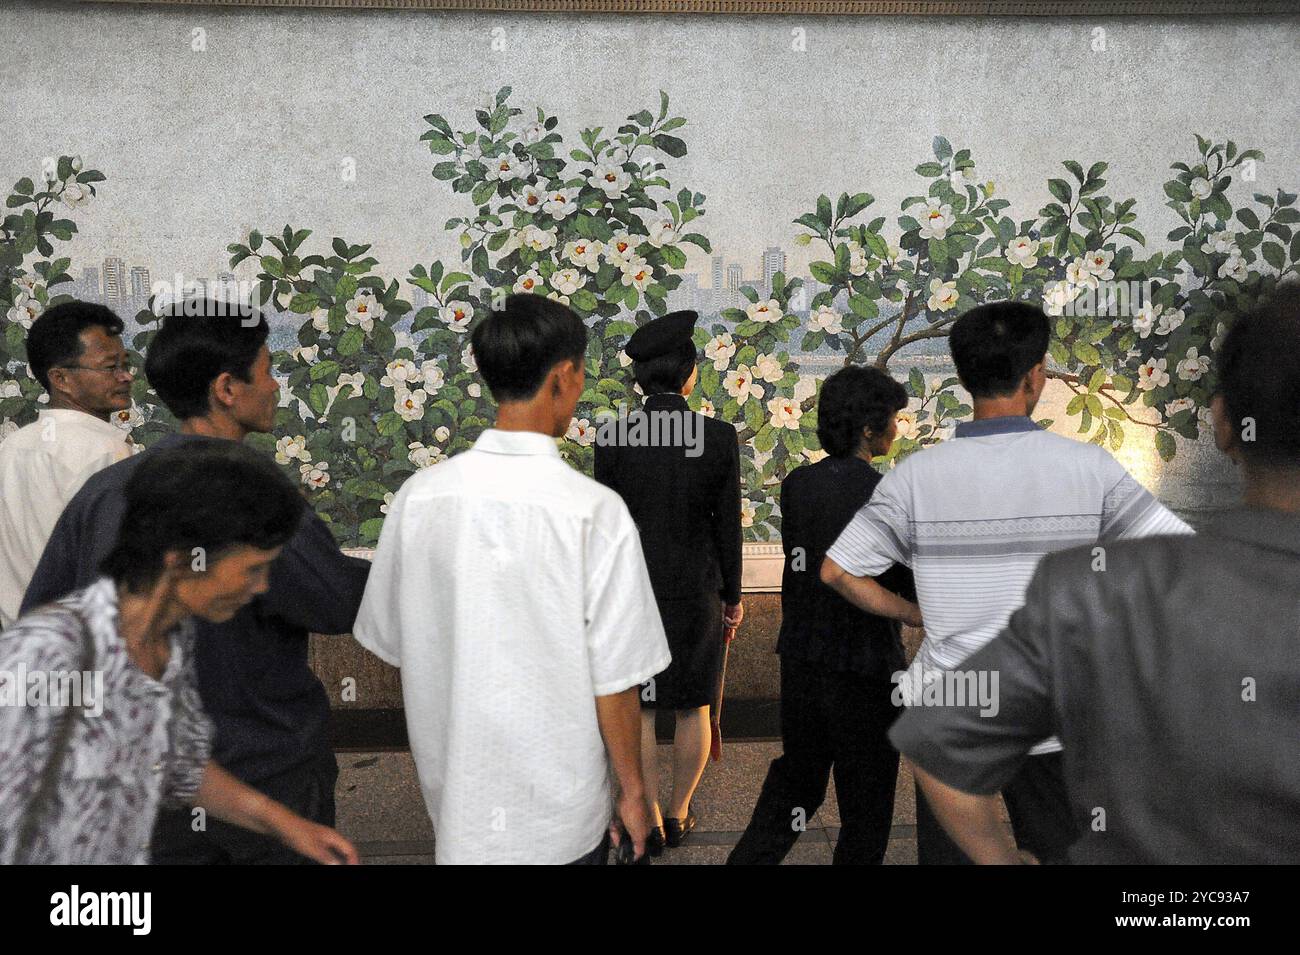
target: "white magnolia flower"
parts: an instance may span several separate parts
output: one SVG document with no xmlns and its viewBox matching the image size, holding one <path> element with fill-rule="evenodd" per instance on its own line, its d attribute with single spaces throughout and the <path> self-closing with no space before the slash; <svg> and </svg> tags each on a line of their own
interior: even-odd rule
<svg viewBox="0 0 1300 955">
<path fill-rule="evenodd" d="M 816 463 L 826 458 L 828 454 L 825 450 L 820 448 L 816 449 L 809 449 L 805 448 L 803 452 L 803 457 L 810 463 Z"/>
<path fill-rule="evenodd" d="M 645 287 L 653 280 L 653 273 L 651 267 L 641 257 L 633 256 L 624 261 L 621 279 L 622 286 L 635 286 L 638 291 L 644 291 Z"/>
<path fill-rule="evenodd" d="M 144 422 L 143 413 L 133 404 L 130 408 L 117 410 L 113 412 L 110 419 L 114 425 L 128 432 Z"/>
<path fill-rule="evenodd" d="M 413 360 L 399 358 L 388 363 L 386 367 L 386 373 L 380 380 L 380 386 L 402 390 L 408 387 L 409 383 L 421 376 Z"/>
<path fill-rule="evenodd" d="M 869 263 L 869 256 L 867 252 L 860 244 L 850 239 L 848 243 L 850 252 L 849 273 L 855 276 L 862 276 L 867 272 Z"/>
<path fill-rule="evenodd" d="M 395 396 L 394 409 L 405 421 L 413 421 L 421 419 L 424 413 L 424 405 L 428 395 L 423 388 L 418 388 L 412 391 L 403 388 L 398 390 Z"/>
<path fill-rule="evenodd" d="M 632 360 L 623 348 L 616 354 L 621 368 L 626 368 L 632 364 Z"/>
<path fill-rule="evenodd" d="M 359 326 L 365 332 L 371 332 L 375 321 L 383 318 L 385 314 L 385 309 L 376 299 L 372 290 L 368 289 L 361 289 L 347 304 L 346 320 L 348 324 Z"/>
<path fill-rule="evenodd" d="M 1239 281 L 1245 280 L 1248 275 L 1248 266 L 1244 259 L 1238 254 L 1232 254 L 1227 258 L 1218 271 L 1218 278 L 1227 278 Z"/>
<path fill-rule="evenodd" d="M 521 229 L 519 235 L 519 240 L 521 244 L 536 252 L 545 251 L 555 246 L 557 242 L 557 228 L 544 229 L 530 223 Z"/>
<path fill-rule="evenodd" d="M 677 231 L 671 219 L 663 219 L 650 223 L 648 241 L 657 248 L 661 248 L 665 245 L 674 243 L 677 238 Z"/>
<path fill-rule="evenodd" d="M 19 324 L 25 329 L 30 329 L 33 321 L 42 313 L 44 306 L 35 298 L 24 292 L 20 292 L 14 296 L 13 304 L 7 312 L 9 321 Z"/>
<path fill-rule="evenodd" d="M 1218 351 L 1226 334 L 1227 328 L 1224 322 L 1220 322 L 1216 324 L 1215 334 L 1210 343 L 1212 351 Z"/>
<path fill-rule="evenodd" d="M 753 369 L 754 375 L 759 379 L 774 383 L 778 381 L 784 376 L 785 370 L 776 356 L 771 354 L 763 354 L 756 357 Z"/>
<path fill-rule="evenodd" d="M 483 160 L 486 166 L 486 176 L 488 180 L 493 181 L 509 182 L 519 177 L 523 170 L 523 163 L 514 156 L 512 152 L 508 151 L 498 156 Z"/>
<path fill-rule="evenodd" d="M 395 496 L 395 492 L 386 492 L 379 509 L 382 514 L 387 514 Z"/>
<path fill-rule="evenodd" d="M 434 431 L 435 439 L 441 443 L 445 443 L 450 438 L 450 429 L 446 426 L 440 426 Z"/>
<path fill-rule="evenodd" d="M 1021 265 L 1024 269 L 1032 268 L 1038 263 L 1037 253 L 1039 246 L 1039 241 L 1028 237 L 1019 237 L 1012 240 L 1005 251 L 1005 256 L 1011 263 Z"/>
<path fill-rule="evenodd" d="M 291 355 L 295 360 L 301 361 L 309 365 L 317 363 L 318 359 L 319 345 L 313 345 L 309 346 L 297 346 L 292 350 Z"/>
<path fill-rule="evenodd" d="M 311 310 L 310 316 L 312 324 L 316 331 L 323 333 L 328 332 L 329 328 L 329 312 L 326 308 L 316 307 Z"/>
<path fill-rule="evenodd" d="M 481 396 L 481 386 L 478 382 L 468 384 L 466 390 L 471 397 L 477 398 Z"/>
<path fill-rule="evenodd" d="M 412 336 L 407 331 L 396 331 L 394 336 L 395 340 L 394 351 L 404 348 L 408 349 L 414 353 L 416 349 L 416 344 Z"/>
<path fill-rule="evenodd" d="M 620 267 L 627 258 L 634 255 L 639 241 L 625 231 L 621 231 L 614 234 L 605 247 L 604 251 L 608 261 L 616 266 Z"/>
<path fill-rule="evenodd" d="M 937 198 L 929 198 L 927 202 L 927 206 L 920 224 L 920 237 L 928 239 L 943 239 L 955 220 L 951 206 L 943 203 Z"/>
<path fill-rule="evenodd" d="M 467 371 L 471 373 L 476 373 L 478 368 L 475 356 L 474 356 L 471 344 L 466 344 L 461 353 L 462 363 Z"/>
<path fill-rule="evenodd" d="M 555 290 L 565 296 L 572 295 L 585 285 L 585 278 L 578 270 L 571 268 L 556 270 L 550 278 L 550 283 Z"/>
<path fill-rule="evenodd" d="M 1080 295 L 1078 288 L 1065 281 L 1059 281 L 1043 286 L 1043 308 L 1046 314 L 1056 316 L 1063 314 L 1064 307 Z"/>
<path fill-rule="evenodd" d="M 1098 284 L 1098 276 L 1091 272 L 1084 258 L 1076 258 L 1066 268 L 1066 280 L 1075 287 L 1089 286 L 1095 288 Z"/>
<path fill-rule="evenodd" d="M 933 311 L 944 311 L 951 310 L 957 303 L 959 296 L 955 281 L 944 282 L 940 279 L 936 278 L 931 280 L 929 288 L 930 295 L 926 306 Z"/>
<path fill-rule="evenodd" d="M 1191 398 L 1183 397 L 1166 403 L 1165 408 L 1165 416 L 1168 420 L 1181 411 L 1190 409 L 1195 407 L 1195 403 Z"/>
<path fill-rule="evenodd" d="M 812 375 L 801 375 L 796 382 L 793 389 L 793 396 L 795 400 L 801 403 L 816 394 L 817 388 L 817 378 Z"/>
<path fill-rule="evenodd" d="M 602 190 L 608 199 L 615 200 L 623 196 L 631 180 L 629 175 L 619 166 L 612 163 L 600 163 L 588 174 L 590 184 L 594 187 Z"/>
<path fill-rule="evenodd" d="M 423 362 L 420 367 L 420 377 L 422 381 L 424 390 L 430 395 L 436 394 L 445 384 L 445 373 L 436 360 L 430 359 Z"/>
<path fill-rule="evenodd" d="M 770 424 L 775 428 L 783 427 L 792 430 L 798 430 L 800 426 L 799 421 L 802 415 L 802 410 L 798 402 L 789 397 L 776 396 L 768 401 L 767 406 L 770 416 Z"/>
<path fill-rule="evenodd" d="M 1138 370 L 1138 386 L 1145 391 L 1149 391 L 1159 387 L 1163 387 L 1169 383 L 1169 378 L 1166 359 L 1151 357 Z"/>
<path fill-rule="evenodd" d="M 604 250 L 604 246 L 600 241 L 580 239 L 568 242 L 563 249 L 563 257 L 577 267 L 593 273 L 598 272 L 600 265 L 600 257 Z"/>
<path fill-rule="evenodd" d="M 4 419 L 0 424 L 0 442 L 1 442 L 20 429 L 19 425 L 15 421 L 8 419 Z"/>
<path fill-rule="evenodd" d="M 814 330 L 818 330 L 831 334 L 837 334 L 843 332 L 842 315 L 829 305 L 822 305 L 809 317 L 809 327 Z"/>
<path fill-rule="evenodd" d="M 743 406 L 749 397 L 761 398 L 763 394 L 763 388 L 754 381 L 755 376 L 748 365 L 742 363 L 727 373 L 722 384 L 729 395 L 737 400 L 738 405 Z"/>
<path fill-rule="evenodd" d="M 713 402 L 707 399 L 701 399 L 698 413 L 707 417 L 715 417 L 716 413 L 716 410 Z"/>
<path fill-rule="evenodd" d="M 741 523 L 742 527 L 748 527 L 753 525 L 756 518 L 756 508 L 752 501 L 746 497 L 742 497 L 741 502 Z"/>
<path fill-rule="evenodd" d="M 1139 308 L 1132 318 L 1132 327 L 1139 337 L 1144 339 L 1148 337 L 1154 329 L 1156 320 L 1163 307 L 1158 305 L 1153 305 L 1149 303 Z"/>
<path fill-rule="evenodd" d="M 518 278 L 512 290 L 517 293 L 540 293 L 544 281 L 539 273 L 534 269 L 530 269 L 528 272 Z"/>
<path fill-rule="evenodd" d="M 341 388 L 346 388 L 350 389 L 350 394 L 345 395 L 345 398 L 362 397 L 365 381 L 365 377 L 364 373 L 359 372 L 355 373 L 340 373 L 338 379 L 338 383 Z"/>
<path fill-rule="evenodd" d="M 887 261 L 892 266 L 897 266 L 903 256 L 903 252 L 900 246 L 893 243 L 887 244 Z"/>
<path fill-rule="evenodd" d="M 1211 195 L 1213 188 L 1211 183 L 1203 177 L 1194 177 L 1190 184 L 1190 189 L 1194 198 L 1202 201 Z"/>
<path fill-rule="evenodd" d="M 445 454 L 437 446 L 427 446 L 418 441 L 408 443 L 408 460 L 418 468 L 422 469 L 437 463 L 445 458 Z"/>
<path fill-rule="evenodd" d="M 566 305 L 570 305 L 570 297 L 567 295 L 563 295 L 556 291 L 552 291 L 547 294 L 546 297 L 551 300 L 558 301 Z"/>
<path fill-rule="evenodd" d="M 606 149 L 605 153 L 607 161 L 617 166 L 621 166 L 628 161 L 628 155 L 626 149 L 620 145 L 612 145 Z"/>
<path fill-rule="evenodd" d="M 547 200 L 547 195 L 536 186 L 529 183 L 523 183 L 516 198 L 516 204 L 526 211 L 533 212 L 541 211 L 543 206 Z M 516 232 L 511 236 L 515 243 L 512 249 L 518 246 Z"/>
<path fill-rule="evenodd" d="M 330 477 L 328 472 L 329 466 L 328 462 L 323 461 L 315 463 L 305 463 L 300 465 L 300 471 L 302 483 L 316 489 L 321 489 L 329 483 Z"/>
<path fill-rule="evenodd" d="M 901 438 L 913 438 L 917 436 L 919 427 L 916 413 L 909 410 L 900 410 L 896 416 L 897 428 L 896 437 Z"/>
<path fill-rule="evenodd" d="M 1185 358 L 1179 362 L 1175 370 L 1181 380 L 1196 381 L 1208 372 L 1210 367 L 1210 357 L 1206 355 L 1199 355 L 1196 347 L 1191 347 L 1187 350 Z"/>
<path fill-rule="evenodd" d="M 62 202 L 70 208 L 76 208 L 84 205 L 92 198 L 89 186 L 77 182 L 71 178 L 66 184 L 59 197 Z"/>
<path fill-rule="evenodd" d="M 705 357 L 713 362 L 714 370 L 721 371 L 726 369 L 731 359 L 737 351 L 737 347 L 730 332 L 724 332 L 716 336 L 705 345 L 704 350 Z"/>
<path fill-rule="evenodd" d="M 1110 267 L 1115 253 L 1101 249 L 1087 252 L 1082 260 L 1084 266 L 1090 274 L 1103 281 L 1112 279 L 1114 274 Z"/>
<path fill-rule="evenodd" d="M 525 127 L 522 134 L 525 141 L 529 144 L 534 144 L 542 140 L 546 134 L 546 130 L 544 124 L 540 122 L 534 122 Z"/>
<path fill-rule="evenodd" d="M 558 220 L 565 218 L 578 210 L 578 206 L 575 200 L 580 190 L 576 188 L 562 188 L 550 192 L 543 206 L 543 211 Z"/>
<path fill-rule="evenodd" d="M 593 443 L 597 429 L 592 426 L 590 420 L 586 418 L 580 419 L 573 417 L 565 436 L 568 440 L 572 440 L 585 447 Z"/>
<path fill-rule="evenodd" d="M 1212 254 L 1239 255 L 1240 253 L 1235 240 L 1235 235 L 1229 229 L 1210 234 L 1201 247 L 1201 251 Z"/>
<path fill-rule="evenodd" d="M 15 380 L 0 381 L 0 399 L 19 397 L 22 395 L 21 386 L 19 382 Z"/>
<path fill-rule="evenodd" d="M 38 285 L 36 279 L 32 276 L 19 276 L 12 280 L 14 286 L 17 292 L 24 293 L 35 298 Z"/>
<path fill-rule="evenodd" d="M 778 301 L 774 298 L 749 304 L 746 308 L 748 319 L 763 323 L 775 323 L 785 316 Z"/>
<path fill-rule="evenodd" d="M 302 435 L 281 437 L 276 441 L 275 460 L 282 465 L 288 464 L 292 460 L 297 460 L 303 462 L 310 462 L 312 458 L 306 447 L 306 438 Z"/>
<path fill-rule="evenodd" d="M 459 301 L 450 301 L 439 309 L 439 319 L 446 324 L 451 331 L 458 333 L 466 332 L 473 314 L 473 309 L 469 304 Z"/>
<path fill-rule="evenodd" d="M 1183 310 L 1173 309 L 1159 315 L 1159 320 L 1154 331 L 1159 335 L 1168 335 L 1181 326 L 1185 319 L 1185 315 Z M 1157 313 L 1159 314 L 1161 308 L 1157 306 Z"/>
</svg>

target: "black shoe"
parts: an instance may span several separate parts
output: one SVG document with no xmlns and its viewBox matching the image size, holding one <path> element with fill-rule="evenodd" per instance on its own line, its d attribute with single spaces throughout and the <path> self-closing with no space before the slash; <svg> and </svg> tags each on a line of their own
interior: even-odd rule
<svg viewBox="0 0 1300 955">
<path fill-rule="evenodd" d="M 650 828 L 646 841 L 646 855 L 652 858 L 657 858 L 661 856 L 666 844 L 666 838 L 664 828 L 660 826 Z"/>
<path fill-rule="evenodd" d="M 668 848 L 679 848 L 696 825 L 696 816 L 688 809 L 688 814 L 684 819 L 664 818 L 665 841 Z"/>
</svg>

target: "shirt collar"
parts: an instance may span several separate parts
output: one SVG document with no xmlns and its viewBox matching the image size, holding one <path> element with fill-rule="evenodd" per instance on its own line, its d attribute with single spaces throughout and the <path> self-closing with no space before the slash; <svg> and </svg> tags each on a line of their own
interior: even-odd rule
<svg viewBox="0 0 1300 955">
<path fill-rule="evenodd" d="M 43 408 L 38 411 L 38 420 L 48 420 L 52 419 L 65 423 L 77 425 L 88 429 L 117 437 L 126 443 L 126 432 L 119 428 L 113 423 L 76 409 L 54 408 Z"/>
<path fill-rule="evenodd" d="M 473 446 L 474 450 L 500 454 L 531 455 L 548 455 L 559 457 L 559 451 L 555 438 L 538 432 L 505 430 L 491 428 L 483 431 Z"/>
<path fill-rule="evenodd" d="M 662 393 L 656 393 L 645 397 L 644 402 L 646 406 L 652 405 L 650 404 L 674 407 L 688 407 L 687 399 L 679 393 L 664 392 Z"/>
<path fill-rule="evenodd" d="M 955 430 L 955 437 L 978 437 L 999 434 L 1042 430 L 1026 415 L 1008 415 L 957 423 Z"/>
<path fill-rule="evenodd" d="M 1293 555 L 1300 555 L 1300 515 L 1290 514 L 1273 509 L 1247 506 L 1243 506 L 1232 509 L 1213 521 L 1208 530 L 1212 534 L 1230 538 L 1267 549 L 1286 551 Z"/>
</svg>

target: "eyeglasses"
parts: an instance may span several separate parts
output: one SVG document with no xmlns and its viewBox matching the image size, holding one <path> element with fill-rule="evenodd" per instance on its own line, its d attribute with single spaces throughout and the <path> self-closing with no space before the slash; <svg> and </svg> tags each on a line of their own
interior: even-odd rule
<svg viewBox="0 0 1300 955">
<path fill-rule="evenodd" d="M 57 366 L 62 368 L 71 369 L 89 370 L 96 372 L 107 372 L 116 375 L 128 374 L 133 376 L 138 372 L 135 363 L 129 360 L 118 362 L 108 366 L 93 366 L 69 365 Z"/>
</svg>

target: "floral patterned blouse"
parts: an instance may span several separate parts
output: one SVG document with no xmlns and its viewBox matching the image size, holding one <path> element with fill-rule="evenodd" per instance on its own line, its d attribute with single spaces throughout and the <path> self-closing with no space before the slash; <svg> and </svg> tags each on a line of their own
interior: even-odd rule
<svg viewBox="0 0 1300 955">
<path fill-rule="evenodd" d="M 105 578 L 24 616 L 0 635 L 0 863 L 146 864 L 150 837 L 161 803 L 182 804 L 196 795 L 211 751 L 212 725 L 202 709 L 195 678 L 193 622 L 185 620 L 171 634 L 171 655 L 161 679 L 154 680 L 131 660 L 117 629 L 117 590 L 111 578 Z M 87 627 L 93 642 L 92 674 L 102 674 L 102 701 L 87 693 L 74 702 L 73 726 L 63 753 L 54 795 L 43 806 L 33 804 L 59 737 L 66 710 L 52 692 L 44 703 L 39 686 L 50 676 L 83 670 Z M 37 832 L 28 855 L 18 859 L 19 831 L 31 811 L 38 814 Z M 84 683 L 92 691 L 97 676 Z"/>
</svg>

